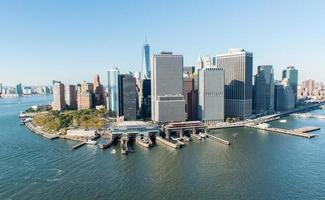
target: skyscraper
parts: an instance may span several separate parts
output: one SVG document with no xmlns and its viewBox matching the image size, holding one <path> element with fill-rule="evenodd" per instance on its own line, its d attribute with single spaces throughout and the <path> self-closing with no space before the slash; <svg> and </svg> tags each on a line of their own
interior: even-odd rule
<svg viewBox="0 0 325 200">
<path fill-rule="evenodd" d="M 16 96 L 22 96 L 23 94 L 22 84 L 20 83 L 16 85 Z"/>
<path fill-rule="evenodd" d="M 252 81 L 253 59 L 253 54 L 242 49 L 229 49 L 228 52 L 229 53 L 217 55 L 217 66 L 224 69 L 225 77 L 225 118 L 231 117 L 235 118 L 244 119 L 248 118 L 252 113 L 252 98 L 253 94 Z"/>
<path fill-rule="evenodd" d="M 183 93 L 183 55 L 174 55 L 170 52 L 162 52 L 159 54 L 155 54 L 152 59 L 151 72 L 151 78 L 152 112 L 152 120 L 155 122 L 160 122 L 185 121 L 185 103 Z"/>
<path fill-rule="evenodd" d="M 78 89 L 77 97 L 78 99 L 78 110 L 86 109 L 90 109 L 93 108 L 93 91 L 94 87 L 92 83 L 89 83 L 83 82 Z"/>
<path fill-rule="evenodd" d="M 202 121 L 211 124 L 224 121 L 224 72 L 223 68 L 215 67 L 210 67 L 199 70 L 199 91 L 198 114 L 198 118 Z"/>
<path fill-rule="evenodd" d="M 75 85 L 67 85 L 65 88 L 65 103 L 68 109 L 77 109 L 77 93 Z"/>
<path fill-rule="evenodd" d="M 151 119 L 151 80 L 149 79 L 143 79 L 141 82 L 141 94 L 140 99 L 141 97 L 140 106 L 140 113 L 141 117 L 145 120 L 147 120 Z"/>
<path fill-rule="evenodd" d="M 65 103 L 64 88 L 64 84 L 58 81 L 55 81 L 53 85 L 53 96 L 52 109 L 55 110 L 61 111 L 65 109 L 66 107 Z"/>
<path fill-rule="evenodd" d="M 185 106 L 186 120 L 191 121 L 192 121 L 196 120 L 197 116 L 197 91 L 194 86 L 195 81 L 194 77 L 190 76 L 182 78 L 184 82 L 183 85 L 183 91 L 185 102 Z"/>
<path fill-rule="evenodd" d="M 150 60 L 150 48 L 149 43 L 148 45 L 146 40 L 145 43 L 143 46 L 142 55 L 143 59 L 142 64 L 142 68 L 143 78 L 149 78 L 151 77 Z"/>
<path fill-rule="evenodd" d="M 136 85 L 136 81 L 134 77 L 130 74 L 123 74 L 118 76 L 118 81 L 119 101 L 118 106 L 119 104 L 119 116 L 124 116 L 125 121 L 126 120 L 136 120 L 137 116 L 137 102 Z"/>
<path fill-rule="evenodd" d="M 286 76 L 285 76 L 288 81 L 288 84 L 292 89 L 294 93 L 295 103 L 296 105 L 297 99 L 297 95 L 298 79 L 298 70 L 293 66 L 288 66 L 286 69 Z"/>
<path fill-rule="evenodd" d="M 118 68 L 114 67 L 112 67 L 112 68 L 108 70 L 108 103 L 107 103 L 109 108 L 108 109 L 114 116 L 118 116 L 119 114 L 119 99 L 118 82 L 118 78 L 119 72 Z"/>
<path fill-rule="evenodd" d="M 258 66 L 257 73 L 254 77 L 254 96 L 253 107 L 254 113 L 264 113 L 262 114 L 272 113 L 274 110 L 274 77 L 273 66 L 271 65 L 260 65 L 262 66 Z"/>
<path fill-rule="evenodd" d="M 105 98 L 104 93 L 104 88 L 100 81 L 100 78 L 98 74 L 97 74 L 94 79 L 93 84 L 94 87 L 93 91 L 94 95 L 93 102 L 94 105 L 92 106 L 96 107 L 98 105 L 105 105 L 104 98 Z"/>
</svg>

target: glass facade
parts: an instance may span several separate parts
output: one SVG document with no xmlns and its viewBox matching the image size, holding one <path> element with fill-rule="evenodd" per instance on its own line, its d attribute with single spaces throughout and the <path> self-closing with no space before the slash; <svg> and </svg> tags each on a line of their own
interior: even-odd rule
<svg viewBox="0 0 325 200">
<path fill-rule="evenodd" d="M 119 112 L 119 97 L 118 84 L 118 80 L 119 70 L 115 67 L 108 70 L 108 107 L 110 112 L 114 113 L 115 116 L 118 116 Z"/>
<path fill-rule="evenodd" d="M 143 74 L 144 78 L 149 78 L 151 77 L 150 66 L 150 48 L 149 44 L 145 44 L 143 47 Z"/>
</svg>

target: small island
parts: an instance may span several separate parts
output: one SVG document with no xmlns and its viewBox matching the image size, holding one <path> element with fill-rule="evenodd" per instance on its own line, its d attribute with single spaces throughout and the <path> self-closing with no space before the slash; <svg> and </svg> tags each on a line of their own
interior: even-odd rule
<svg viewBox="0 0 325 200">
<path fill-rule="evenodd" d="M 68 110 L 64 111 L 56 111 L 51 109 L 50 106 L 39 106 L 29 108 L 24 112 L 20 115 L 22 124 L 26 125 L 27 128 L 34 132 L 50 139 L 59 138 L 74 140 L 78 141 L 85 142 L 99 135 L 105 135 L 105 127 L 114 122 L 114 119 L 109 118 L 107 110 L 103 108 L 99 109 Z"/>
</svg>

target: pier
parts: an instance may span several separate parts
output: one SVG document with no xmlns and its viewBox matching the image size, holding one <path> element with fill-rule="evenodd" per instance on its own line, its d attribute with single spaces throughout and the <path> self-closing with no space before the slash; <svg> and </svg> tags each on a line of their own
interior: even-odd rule
<svg viewBox="0 0 325 200">
<path fill-rule="evenodd" d="M 226 140 L 220 138 L 210 134 L 205 134 L 209 137 L 207 138 L 211 138 L 220 143 L 226 145 L 230 145 L 230 142 Z"/>
<path fill-rule="evenodd" d="M 86 144 L 86 142 L 82 142 L 72 147 L 73 150 L 77 149 Z"/>
<path fill-rule="evenodd" d="M 284 134 L 296 136 L 307 138 L 312 138 L 316 136 L 313 134 L 306 133 L 306 132 L 310 132 L 315 130 L 319 130 L 319 127 L 318 129 L 315 127 L 305 127 L 297 129 L 289 130 L 288 129 L 274 128 L 269 127 L 260 125 L 255 125 L 251 126 L 247 126 L 247 127 L 254 128 L 267 131 L 271 131 L 272 132 Z"/>
</svg>

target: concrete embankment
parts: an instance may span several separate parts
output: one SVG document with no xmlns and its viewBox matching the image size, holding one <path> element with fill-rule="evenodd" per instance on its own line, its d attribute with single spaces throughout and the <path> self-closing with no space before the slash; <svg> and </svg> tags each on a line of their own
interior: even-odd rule
<svg viewBox="0 0 325 200">
<path fill-rule="evenodd" d="M 59 138 L 59 135 L 54 134 L 50 134 L 45 132 L 42 130 L 40 129 L 42 128 L 35 126 L 32 122 L 28 122 L 24 124 L 26 125 L 25 126 L 32 132 L 42 136 L 46 138 L 51 140 Z"/>
<path fill-rule="evenodd" d="M 312 138 L 316 136 L 313 134 L 306 133 L 298 129 L 288 130 L 289 129 L 273 128 L 269 127 L 253 126 L 246 126 L 249 127 L 254 128 L 262 130 L 269 131 L 271 132 L 284 134 L 296 136 L 307 138 Z"/>
</svg>

